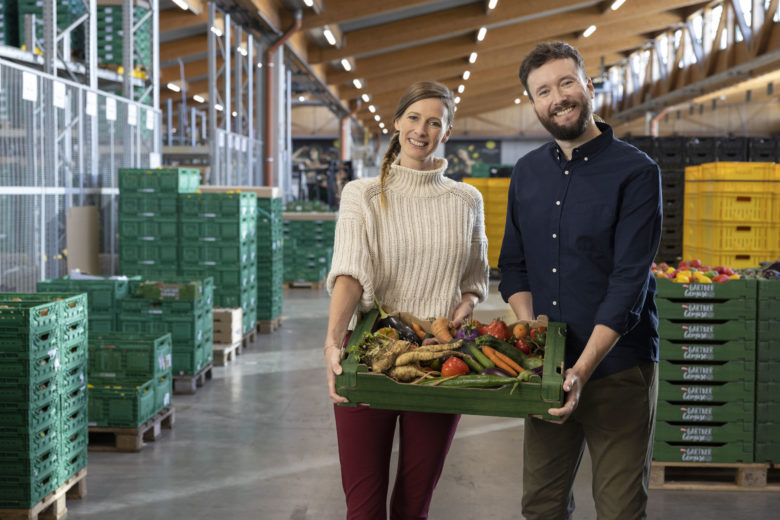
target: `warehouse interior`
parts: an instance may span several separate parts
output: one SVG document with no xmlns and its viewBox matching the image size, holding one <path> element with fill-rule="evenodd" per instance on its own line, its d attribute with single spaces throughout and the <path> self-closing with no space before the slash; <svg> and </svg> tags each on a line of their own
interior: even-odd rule
<svg viewBox="0 0 780 520">
<path fill-rule="evenodd" d="M 456 108 L 451 138 L 436 153 L 448 160 L 447 177 L 476 187 L 483 196 L 491 278 L 489 298 L 474 311 L 480 321 L 517 319 L 498 293 L 498 257 L 504 232 L 510 175 L 517 159 L 550 140 L 517 76 L 520 62 L 539 42 L 563 40 L 580 50 L 595 91 L 594 110 L 623 139 L 654 159 L 661 169 L 663 228 L 655 266 L 661 347 L 659 403 L 647 518 L 772 518 L 780 505 L 780 406 L 778 401 L 780 353 L 780 94 L 780 2 L 776 0 L 386 0 L 6 0 L 0 3 L 0 445 L 0 518 L 133 519 L 137 518 L 336 519 L 346 515 L 332 405 L 328 397 L 322 352 L 330 301 L 324 282 L 330 267 L 341 189 L 350 180 L 377 176 L 393 127 L 393 111 L 408 85 L 419 80 L 437 80 L 454 92 Z M 430 508 L 430 518 L 521 518 L 523 420 L 520 416 L 463 415 Z M 587 451 L 575 481 L 575 519 L 596 519 Z"/>
</svg>

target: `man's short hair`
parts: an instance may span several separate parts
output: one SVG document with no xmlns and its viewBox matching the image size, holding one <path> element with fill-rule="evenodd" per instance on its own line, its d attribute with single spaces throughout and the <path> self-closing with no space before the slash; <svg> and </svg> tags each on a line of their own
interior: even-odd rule
<svg viewBox="0 0 780 520">
<path fill-rule="evenodd" d="M 539 44 L 526 56 L 521 64 L 519 71 L 519 77 L 523 86 L 528 93 L 529 98 L 533 101 L 532 94 L 528 87 L 528 77 L 531 72 L 550 61 L 562 59 L 572 59 L 575 63 L 584 80 L 588 78 L 585 72 L 584 61 L 580 53 L 573 47 L 566 43 L 558 41 L 559 42 L 547 42 Z"/>
</svg>

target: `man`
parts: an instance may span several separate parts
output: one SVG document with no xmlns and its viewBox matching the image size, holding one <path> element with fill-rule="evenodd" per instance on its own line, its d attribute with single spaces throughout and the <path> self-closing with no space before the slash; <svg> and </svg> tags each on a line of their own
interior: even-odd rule
<svg viewBox="0 0 780 520">
<path fill-rule="evenodd" d="M 548 410 L 560 420 L 553 422 L 532 418 L 525 421 L 523 514 L 527 519 L 569 519 L 574 509 L 572 485 L 586 442 L 593 462 L 593 492 L 599 520 L 644 518 L 654 429 L 658 354 L 657 314 L 654 302 L 655 282 L 649 271 L 661 237 L 660 173 L 656 164 L 645 154 L 614 137 L 610 125 L 595 121 L 592 109 L 595 88 L 585 74 L 582 56 L 567 43 L 542 43 L 523 60 L 519 75 L 541 123 L 555 139 L 518 160 L 511 178 L 506 229 L 499 260 L 501 279 L 499 290 L 519 319 L 530 320 L 540 313 L 567 324 L 566 367 L 563 388 L 567 393 L 562 407 Z"/>
</svg>

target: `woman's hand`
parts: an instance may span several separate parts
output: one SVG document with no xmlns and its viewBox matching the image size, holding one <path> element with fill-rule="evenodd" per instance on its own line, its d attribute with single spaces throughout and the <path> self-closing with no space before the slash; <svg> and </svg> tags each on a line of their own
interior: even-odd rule
<svg viewBox="0 0 780 520">
<path fill-rule="evenodd" d="M 475 306 L 478 300 L 477 296 L 471 293 L 464 293 L 462 296 L 461 303 L 456 307 L 451 321 L 453 326 L 456 328 L 460 327 L 464 322 L 471 318 Z"/>
<path fill-rule="evenodd" d="M 341 348 L 334 346 L 326 346 L 324 351 L 326 362 L 326 369 L 329 392 L 330 399 L 335 403 L 345 403 L 349 401 L 344 397 L 336 394 L 335 384 L 336 376 L 341 374 L 342 370 L 340 363 L 341 359 Z"/>
</svg>

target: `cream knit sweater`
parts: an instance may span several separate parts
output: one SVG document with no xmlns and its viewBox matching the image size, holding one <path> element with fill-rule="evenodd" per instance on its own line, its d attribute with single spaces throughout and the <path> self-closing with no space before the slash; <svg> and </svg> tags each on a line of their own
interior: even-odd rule
<svg viewBox="0 0 780 520">
<path fill-rule="evenodd" d="M 393 164 L 384 186 L 388 205 L 382 209 L 378 177 L 349 182 L 343 189 L 336 231 L 332 266 L 326 283 L 330 294 L 338 275 L 348 275 L 358 280 L 364 289 L 358 310 L 365 311 L 374 307 L 374 297 L 394 310 L 410 312 L 421 318 L 444 316 L 450 319 L 464 292 L 475 293 L 483 302 L 488 292 L 489 273 L 482 196 L 474 187 L 444 177 L 447 160 L 437 157 L 436 170 L 418 171 Z"/>
</svg>

